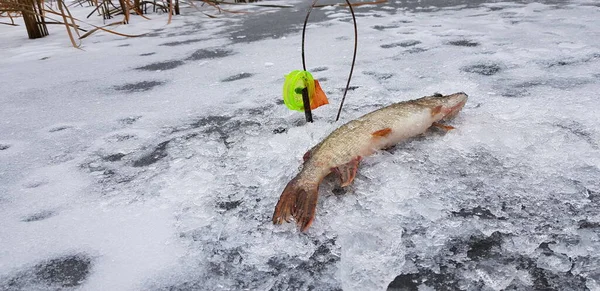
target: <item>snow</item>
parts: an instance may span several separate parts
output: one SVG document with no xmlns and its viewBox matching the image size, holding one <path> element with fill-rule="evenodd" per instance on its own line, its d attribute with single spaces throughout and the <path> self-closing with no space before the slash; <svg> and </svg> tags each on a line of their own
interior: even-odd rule
<svg viewBox="0 0 600 291">
<path fill-rule="evenodd" d="M 124 33 L 153 33 L 132 39 L 99 32 L 84 40 L 82 50 L 72 49 L 62 27 L 52 25 L 49 37 L 28 41 L 23 27 L 0 26 L 0 224 L 0 290 L 382 290 L 531 290 L 535 289 L 598 290 L 600 283 L 600 214 L 600 112 L 597 93 L 600 89 L 600 8 L 595 1 L 577 0 L 540 3 L 464 1 L 441 7 L 434 1 L 409 2 L 397 1 L 381 6 L 356 7 L 360 44 L 355 71 L 342 116 L 344 122 L 391 103 L 436 93 L 466 92 L 470 99 L 460 115 L 449 124 L 457 128 L 445 134 L 436 130 L 364 159 L 354 184 L 344 191 L 335 187 L 335 179 L 326 179 L 321 188 L 315 223 L 305 235 L 292 224 L 272 225 L 271 214 L 284 185 L 297 173 L 303 153 L 342 123 L 333 122 L 348 74 L 353 42 L 351 20 L 345 7 L 314 9 L 307 31 L 307 66 L 328 94 L 331 104 L 314 111 L 315 123 L 305 125 L 302 113 L 289 111 L 279 102 L 284 74 L 301 67 L 300 45 L 305 6 L 296 3 L 294 9 L 252 8 L 249 15 L 228 14 L 212 20 L 187 7 L 166 26 L 166 15 L 152 15 L 153 21 L 136 20 L 117 29 Z M 76 6 L 77 15 L 90 13 Z"/>
</svg>

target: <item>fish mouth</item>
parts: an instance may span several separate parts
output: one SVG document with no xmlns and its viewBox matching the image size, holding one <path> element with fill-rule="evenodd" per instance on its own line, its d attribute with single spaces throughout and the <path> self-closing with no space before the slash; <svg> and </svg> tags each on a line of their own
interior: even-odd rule
<svg viewBox="0 0 600 291">
<path fill-rule="evenodd" d="M 443 120 L 448 120 L 453 118 L 459 113 L 466 103 L 468 99 L 468 95 L 467 94 L 463 92 L 459 92 L 448 96 L 446 105 L 448 109 L 447 108 L 448 113 L 444 116 Z"/>
</svg>

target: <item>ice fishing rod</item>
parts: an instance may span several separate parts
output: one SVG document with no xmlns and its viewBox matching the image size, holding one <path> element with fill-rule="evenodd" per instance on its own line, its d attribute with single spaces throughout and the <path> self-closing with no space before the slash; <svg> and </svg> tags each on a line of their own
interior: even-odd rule
<svg viewBox="0 0 600 291">
<path fill-rule="evenodd" d="M 353 10 L 352 5 L 349 0 L 345 0 L 350 10 L 352 16 L 354 27 L 354 48 L 352 62 L 346 86 L 343 95 L 336 117 L 335 121 L 338 122 L 344 102 L 348 91 L 352 76 L 356 58 L 358 37 L 356 18 Z M 302 36 L 302 50 L 301 48 L 302 58 L 303 70 L 306 71 L 305 54 L 305 41 L 306 27 L 310 14 L 312 10 L 315 6 L 318 0 L 314 0 L 311 5 L 308 9 L 306 17 L 304 22 Z M 309 115 L 312 123 L 312 114 L 310 111 L 310 105 L 308 106 L 304 106 L 306 118 L 307 116 L 307 122 Z M 303 90 L 303 95 L 303 100 L 304 104 L 309 104 L 308 93 L 304 93 L 304 92 L 309 90 Z"/>
<path fill-rule="evenodd" d="M 303 70 L 295 70 L 286 75 L 283 90 L 283 95 L 284 103 L 290 110 L 301 111 L 305 111 L 305 117 L 307 122 L 313 122 L 312 115 L 312 110 L 329 103 L 325 94 L 317 80 L 313 78 L 312 74 L 306 70 L 305 49 L 306 27 L 311 12 L 318 0 L 314 0 L 312 4 L 309 8 L 304 22 L 302 36 L 302 45 L 301 49 Z M 349 0 L 345 0 L 351 12 L 354 26 L 354 37 L 355 35 L 353 58 L 347 82 L 335 121 L 339 120 L 343 106 L 349 87 L 355 64 L 357 49 L 358 36 L 356 20 L 352 5 Z"/>
</svg>

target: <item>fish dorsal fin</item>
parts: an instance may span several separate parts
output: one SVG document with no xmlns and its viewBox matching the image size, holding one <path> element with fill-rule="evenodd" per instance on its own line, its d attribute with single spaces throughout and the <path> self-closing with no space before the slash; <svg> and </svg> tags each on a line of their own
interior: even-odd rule
<svg viewBox="0 0 600 291">
<path fill-rule="evenodd" d="M 303 156 L 303 161 L 305 162 L 309 160 L 312 154 L 313 149 L 311 149 L 307 151 Z"/>
<path fill-rule="evenodd" d="M 340 183 L 341 187 L 346 187 L 352 183 L 356 175 L 360 161 L 363 159 L 359 156 L 346 163 L 332 169 L 332 171 L 338 175 L 340 179 Z"/>
<path fill-rule="evenodd" d="M 440 113 L 441 113 L 442 109 L 442 105 L 438 105 L 440 106 L 436 106 L 435 108 L 431 109 L 431 116 L 434 116 Z"/>
<path fill-rule="evenodd" d="M 389 135 L 392 131 L 392 129 L 388 127 L 374 132 L 371 134 L 375 137 L 385 137 Z"/>
</svg>

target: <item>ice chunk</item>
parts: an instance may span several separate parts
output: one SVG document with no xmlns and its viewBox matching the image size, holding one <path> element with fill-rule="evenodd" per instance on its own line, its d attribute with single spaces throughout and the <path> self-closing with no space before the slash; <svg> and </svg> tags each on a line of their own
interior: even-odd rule
<svg viewBox="0 0 600 291">
<path fill-rule="evenodd" d="M 554 272 L 565 272 L 569 271 L 572 267 L 572 263 L 570 258 L 564 254 L 554 253 L 549 254 L 543 254 L 539 256 L 536 263 L 539 268 L 545 269 Z"/>
</svg>

